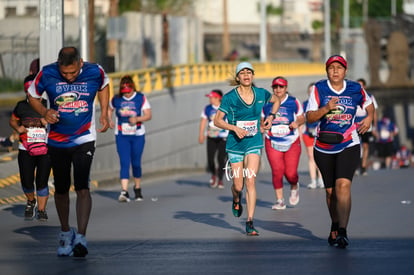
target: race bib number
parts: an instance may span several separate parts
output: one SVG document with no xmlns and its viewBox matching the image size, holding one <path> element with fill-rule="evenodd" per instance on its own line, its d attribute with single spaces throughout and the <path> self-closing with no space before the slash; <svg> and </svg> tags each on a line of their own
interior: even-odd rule
<svg viewBox="0 0 414 275">
<path fill-rule="evenodd" d="M 271 132 L 274 137 L 283 137 L 288 135 L 291 131 L 288 125 L 273 125 L 271 128 Z"/>
<path fill-rule="evenodd" d="M 381 139 L 385 140 L 388 139 L 389 139 L 390 135 L 390 131 L 386 130 L 382 130 L 381 129 L 380 134 Z"/>
<path fill-rule="evenodd" d="M 41 142 L 46 142 L 46 131 L 44 128 L 34 127 L 30 127 L 32 128 L 28 128 L 27 137 L 27 141 L 28 143 Z"/>
<path fill-rule="evenodd" d="M 255 120 L 253 121 L 237 121 L 236 126 L 243 129 L 247 131 L 249 133 L 245 136 L 254 136 L 257 132 L 257 121 Z"/>
<path fill-rule="evenodd" d="M 125 135 L 135 135 L 136 133 L 137 128 L 136 124 L 132 125 L 131 125 L 128 123 L 122 123 L 121 127 L 122 131 L 122 134 Z"/>
</svg>

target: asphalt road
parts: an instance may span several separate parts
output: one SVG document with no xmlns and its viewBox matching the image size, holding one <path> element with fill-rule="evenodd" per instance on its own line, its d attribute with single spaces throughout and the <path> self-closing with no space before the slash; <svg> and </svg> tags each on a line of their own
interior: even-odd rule
<svg viewBox="0 0 414 275">
<path fill-rule="evenodd" d="M 330 224 L 324 200 L 324 190 L 309 190 L 301 187 L 299 206 L 280 211 L 270 210 L 275 200 L 270 174 L 259 174 L 257 182 L 258 198 L 254 225 L 261 232 L 259 237 L 246 237 L 244 229 L 246 214 L 239 218 L 232 217 L 231 208 L 230 182 L 226 182 L 224 190 L 208 188 L 208 174 L 197 174 L 165 177 L 154 180 L 144 180 L 143 185 L 144 202 L 117 203 L 119 188 L 118 184 L 101 186 L 93 191 L 93 208 L 87 235 L 89 254 L 85 259 L 78 260 L 71 257 L 61 258 L 56 256 L 58 224 L 53 198 L 49 202 L 48 208 L 49 218 L 48 222 L 28 221 L 23 220 L 24 203 L 1 206 L 0 215 L 0 274 L 202 274 L 412 274 L 414 269 L 414 221 L 413 217 L 414 203 L 414 168 L 405 170 L 371 171 L 368 177 L 355 177 L 353 187 L 353 207 L 348 233 L 351 243 L 346 250 L 328 247 L 327 240 Z M 75 226 L 74 201 L 72 197 L 71 204 L 71 224 Z M 306 184 L 310 178 L 305 174 L 301 174 L 300 181 Z M 289 188 L 285 186 L 285 199 L 289 198 Z"/>
</svg>

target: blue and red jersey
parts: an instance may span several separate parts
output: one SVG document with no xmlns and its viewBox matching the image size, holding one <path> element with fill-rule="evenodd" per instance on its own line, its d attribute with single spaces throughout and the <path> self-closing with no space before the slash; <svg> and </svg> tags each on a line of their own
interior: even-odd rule
<svg viewBox="0 0 414 275">
<path fill-rule="evenodd" d="M 208 104 L 204 109 L 201 114 L 201 118 L 207 119 L 208 124 L 207 129 L 207 136 L 211 138 L 226 138 L 228 135 L 228 131 L 217 127 L 214 124 L 214 119 L 218 110 L 219 106 L 215 106 L 211 104 Z M 227 119 L 225 115 L 223 119 L 226 121 Z"/>
<path fill-rule="evenodd" d="M 398 129 L 396 125 L 387 117 L 383 117 L 377 124 L 378 129 L 377 130 L 379 135 L 378 142 L 379 143 L 388 143 L 393 142 L 394 138 L 394 136 L 398 134 Z"/>
<path fill-rule="evenodd" d="M 266 138 L 281 145 L 290 145 L 298 139 L 299 133 L 298 129 L 292 129 L 288 126 L 296 120 L 297 116 L 302 115 L 303 113 L 303 109 L 301 104 L 298 99 L 294 97 L 287 94 L 285 98 L 281 102 L 278 112 L 272 122 L 272 126 L 266 133 Z M 266 103 L 263 108 L 263 113 L 265 118 L 270 114 L 272 109 L 273 103 Z"/>
<path fill-rule="evenodd" d="M 130 98 L 123 96 L 121 97 L 117 95 L 113 97 L 110 103 L 110 108 L 115 109 L 116 118 L 116 122 L 115 135 L 145 135 L 145 129 L 144 125 L 140 122 L 136 123 L 136 125 L 129 125 L 129 117 L 141 116 L 143 114 L 143 110 L 150 109 L 149 103 L 144 94 L 139 92 L 135 92 Z"/>
<path fill-rule="evenodd" d="M 308 136 L 312 137 L 316 136 L 316 133 L 319 121 L 318 123 L 318 121 L 311 123 L 309 123 L 306 119 L 305 124 L 305 129 L 303 133 Z M 303 110 L 306 111 L 308 106 L 309 100 L 305 100 L 303 103 Z"/>
<path fill-rule="evenodd" d="M 48 144 L 55 147 L 73 147 L 96 139 L 95 118 L 95 99 L 98 91 L 102 90 L 109 83 L 109 79 L 101 66 L 92 63 L 84 62 L 79 74 L 74 82 L 70 83 L 60 74 L 58 62 L 46 66 L 40 71 L 29 88 L 28 93 L 35 98 L 40 98 L 45 91 L 51 108 L 59 112 L 59 122 L 50 125 L 50 130 L 48 138 Z"/>
<path fill-rule="evenodd" d="M 360 84 L 356 82 L 348 80 L 344 80 L 343 90 L 339 91 L 335 91 L 328 80 L 322 80 L 316 83 L 310 96 L 307 111 L 315 111 L 324 106 L 333 98 L 338 98 L 337 109 L 332 110 L 320 119 L 317 134 L 321 132 L 327 132 L 340 134 L 344 136 L 344 138 L 342 142 L 338 144 L 328 144 L 320 142 L 317 138 L 315 141 L 315 149 L 322 152 L 329 153 L 337 153 L 348 147 L 350 147 L 360 143 L 356 127 L 354 123 L 357 107 L 358 105 L 365 109 L 372 102 L 366 91 L 362 88 Z"/>
</svg>

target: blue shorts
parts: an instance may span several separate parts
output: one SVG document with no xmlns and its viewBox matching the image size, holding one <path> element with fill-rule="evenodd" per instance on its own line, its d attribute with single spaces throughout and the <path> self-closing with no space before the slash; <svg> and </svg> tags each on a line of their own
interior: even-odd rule
<svg viewBox="0 0 414 275">
<path fill-rule="evenodd" d="M 242 162 L 247 155 L 250 154 L 256 154 L 260 156 L 261 156 L 261 150 L 259 149 L 253 149 L 248 151 L 243 154 L 239 154 L 233 153 L 228 152 L 228 158 L 230 162 L 231 163 L 235 163 Z"/>
</svg>

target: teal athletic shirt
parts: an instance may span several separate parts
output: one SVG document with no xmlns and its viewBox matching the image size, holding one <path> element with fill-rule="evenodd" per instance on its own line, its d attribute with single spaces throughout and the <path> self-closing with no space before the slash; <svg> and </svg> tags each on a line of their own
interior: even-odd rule
<svg viewBox="0 0 414 275">
<path fill-rule="evenodd" d="M 239 139 L 234 131 L 229 131 L 226 144 L 226 151 L 230 153 L 239 154 L 244 154 L 250 150 L 263 148 L 263 140 L 262 135 L 260 132 L 260 122 L 262 109 L 264 105 L 270 101 L 272 94 L 267 90 L 262 88 L 252 87 L 254 98 L 252 104 L 246 104 L 240 96 L 236 87 L 223 96 L 219 110 L 225 113 L 228 119 L 228 123 L 245 129 L 250 133 L 242 139 Z"/>
</svg>

